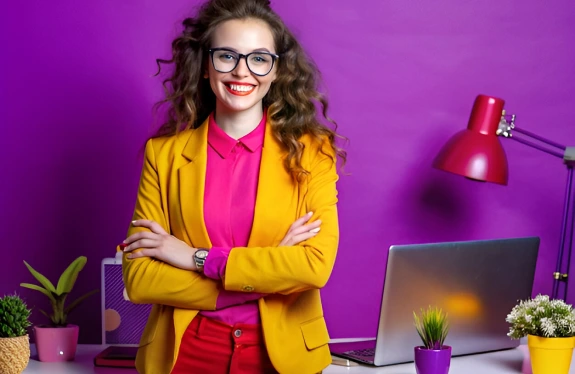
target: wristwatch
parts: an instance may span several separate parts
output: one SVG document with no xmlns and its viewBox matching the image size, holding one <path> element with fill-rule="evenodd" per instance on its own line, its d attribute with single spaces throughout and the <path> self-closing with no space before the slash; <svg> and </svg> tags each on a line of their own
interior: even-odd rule
<svg viewBox="0 0 575 374">
<path fill-rule="evenodd" d="M 203 248 L 198 248 L 194 254 L 194 261 L 199 271 L 202 271 L 209 252 L 207 249 Z"/>
</svg>

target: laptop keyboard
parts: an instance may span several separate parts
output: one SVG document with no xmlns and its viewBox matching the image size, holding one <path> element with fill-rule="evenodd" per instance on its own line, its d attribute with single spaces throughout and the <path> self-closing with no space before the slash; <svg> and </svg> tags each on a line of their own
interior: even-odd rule
<svg viewBox="0 0 575 374">
<path fill-rule="evenodd" d="M 375 349 L 373 348 L 367 348 L 369 349 L 365 349 L 353 350 L 345 352 L 345 354 L 357 356 L 362 357 L 373 357 L 375 354 Z"/>
</svg>

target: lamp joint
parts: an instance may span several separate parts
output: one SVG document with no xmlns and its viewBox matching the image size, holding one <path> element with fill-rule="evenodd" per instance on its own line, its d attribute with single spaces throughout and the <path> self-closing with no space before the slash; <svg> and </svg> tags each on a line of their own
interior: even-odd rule
<svg viewBox="0 0 575 374">
<path fill-rule="evenodd" d="M 566 165 L 571 166 L 575 166 L 575 147 L 566 147 L 564 154 L 564 161 Z"/>
<path fill-rule="evenodd" d="M 568 275 L 567 273 L 554 272 L 553 275 L 554 279 L 556 280 L 563 281 L 567 281 Z"/>
<path fill-rule="evenodd" d="M 516 116 L 515 114 L 509 115 L 507 115 L 505 109 L 504 111 L 503 109 L 501 118 L 496 135 L 502 136 L 508 138 L 512 137 L 512 130 L 514 129 Z"/>
</svg>

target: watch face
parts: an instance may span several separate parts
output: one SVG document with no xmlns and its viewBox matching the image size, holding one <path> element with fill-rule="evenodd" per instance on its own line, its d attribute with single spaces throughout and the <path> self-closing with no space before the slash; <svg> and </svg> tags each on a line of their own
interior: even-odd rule
<svg viewBox="0 0 575 374">
<path fill-rule="evenodd" d="M 202 250 L 198 250 L 195 254 L 196 257 L 202 259 L 206 257 L 207 257 L 208 251 Z"/>
</svg>

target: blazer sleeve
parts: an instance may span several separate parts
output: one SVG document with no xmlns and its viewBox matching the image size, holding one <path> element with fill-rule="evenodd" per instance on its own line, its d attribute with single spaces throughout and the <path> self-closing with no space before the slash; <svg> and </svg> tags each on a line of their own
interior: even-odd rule
<svg viewBox="0 0 575 374">
<path fill-rule="evenodd" d="M 322 288 L 327 282 L 331 274 L 335 261 L 338 246 L 339 234 L 337 207 L 337 195 L 336 184 L 338 177 L 336 170 L 336 159 L 333 151 L 323 154 L 316 146 L 309 158 L 309 165 L 308 186 L 303 205 L 307 211 L 315 212 L 311 220 L 322 219 L 321 230 L 316 236 L 295 246 L 246 248 L 242 247 L 233 248 L 228 258 L 223 283 L 226 290 L 234 291 L 287 294 Z M 323 149 L 332 149 L 330 145 L 325 144 Z"/>
<path fill-rule="evenodd" d="M 201 310 L 215 310 L 220 286 L 218 282 L 193 271 L 184 270 L 148 257 L 133 259 L 128 259 L 124 253 L 123 258 L 123 277 L 128 296 L 132 302 L 146 304 L 162 304 L 179 308 Z M 153 139 L 147 142 L 145 150 L 145 157 L 141 175 L 137 198 L 133 219 L 145 219 L 152 220 L 160 224 L 167 232 L 171 232 L 169 226 L 169 219 L 162 204 L 162 196 L 166 191 L 161 191 Z M 147 230 L 146 228 L 130 226 L 128 236 L 138 231 Z"/>
</svg>

